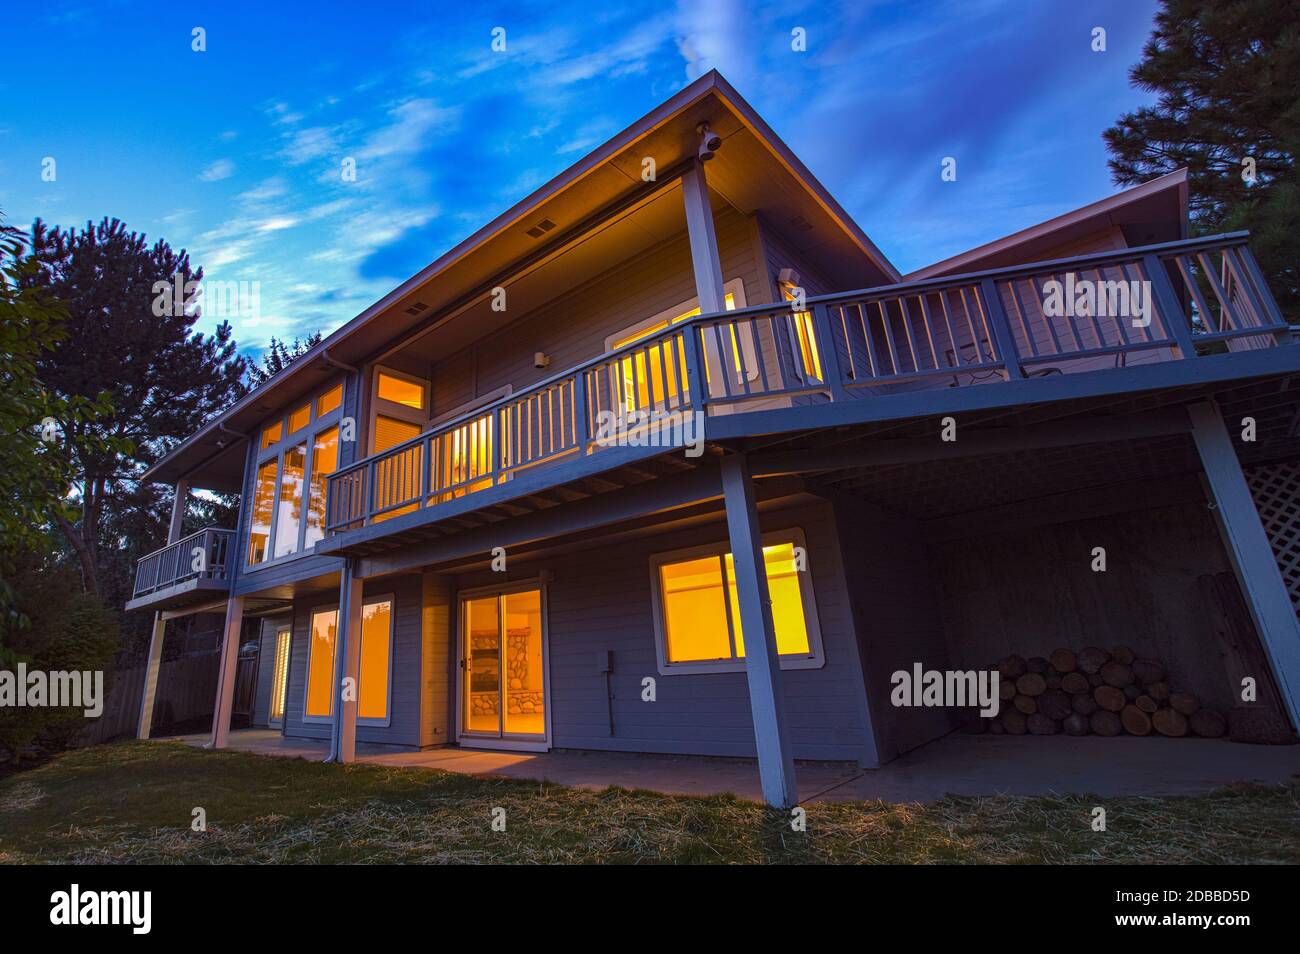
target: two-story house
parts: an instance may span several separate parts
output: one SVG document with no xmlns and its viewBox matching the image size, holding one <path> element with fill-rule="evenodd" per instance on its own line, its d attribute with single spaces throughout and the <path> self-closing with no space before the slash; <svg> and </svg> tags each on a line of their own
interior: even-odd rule
<svg viewBox="0 0 1300 954">
<path fill-rule="evenodd" d="M 890 680 L 896 671 L 984 668 L 1008 652 L 1049 652 L 1053 643 L 1124 643 L 1163 660 L 1206 699 L 1233 704 L 1215 633 L 1193 598 L 1200 576 L 1235 573 L 1269 672 L 1293 725 L 1300 705 L 1300 630 L 1279 559 L 1259 514 L 1247 471 L 1295 474 L 1300 355 L 1241 234 L 1188 239 L 1186 177 L 1177 172 L 904 277 L 737 92 L 713 72 L 699 79 L 423 269 L 171 451 L 146 478 L 176 486 L 178 515 L 190 488 L 240 494 L 239 525 L 173 540 L 140 562 L 133 608 L 157 613 L 150 666 L 155 680 L 166 618 L 224 607 L 225 633 L 211 744 L 228 745 L 236 653 L 250 619 L 262 638 L 257 719 L 294 738 L 330 739 L 334 758 L 354 759 L 357 741 L 407 747 L 555 748 L 755 757 L 769 803 L 794 801 L 794 759 L 843 760 L 873 767 L 954 727 L 952 708 L 893 705 Z M 149 735 L 154 681 L 142 704 L 141 735 Z M 1096 573 L 1096 548 L 1108 551 L 1109 569 Z"/>
</svg>

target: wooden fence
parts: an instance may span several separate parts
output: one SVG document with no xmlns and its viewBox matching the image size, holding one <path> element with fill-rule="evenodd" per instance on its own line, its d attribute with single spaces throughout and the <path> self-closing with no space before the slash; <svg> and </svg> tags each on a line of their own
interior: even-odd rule
<svg viewBox="0 0 1300 954">
<path fill-rule="evenodd" d="M 154 722 L 155 732 L 165 731 L 167 726 L 211 715 L 215 698 L 219 653 L 214 652 L 165 661 L 161 664 L 155 704 Z M 89 745 L 135 735 L 138 726 L 145 671 L 144 665 L 117 670 L 102 713 L 81 738 L 81 743 Z"/>
</svg>

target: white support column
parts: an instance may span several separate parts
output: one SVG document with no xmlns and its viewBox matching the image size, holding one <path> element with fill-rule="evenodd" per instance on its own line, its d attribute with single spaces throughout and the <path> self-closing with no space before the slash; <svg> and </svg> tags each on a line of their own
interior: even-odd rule
<svg viewBox="0 0 1300 954">
<path fill-rule="evenodd" d="M 361 641 L 364 580 L 355 575 L 355 561 L 349 558 L 341 575 L 339 607 L 339 628 L 335 649 L 335 671 L 338 675 L 334 703 L 335 717 L 332 724 L 330 753 L 326 760 L 346 763 L 355 761 L 357 698 Z"/>
<path fill-rule="evenodd" d="M 151 731 L 153 711 L 164 641 L 166 624 L 160 612 L 155 612 L 149 652 L 147 659 L 137 735 L 138 739 L 148 739 Z M 189 480 L 181 479 L 176 482 L 167 542 L 170 546 L 180 540 L 189 489 Z"/>
<path fill-rule="evenodd" d="M 695 281 L 701 312 L 705 314 L 720 312 L 725 309 L 724 285 L 714 226 L 713 214 L 709 198 L 703 163 L 695 160 L 682 176 L 682 180 L 688 235 L 692 258 Z"/>
<path fill-rule="evenodd" d="M 232 596 L 228 599 L 219 664 L 217 691 L 214 711 L 212 735 L 209 747 L 219 749 L 227 746 L 233 703 L 233 697 L 244 610 L 244 596 Z"/>
<path fill-rule="evenodd" d="M 753 485 L 746 458 L 737 454 L 722 458 L 722 479 L 731 551 L 733 556 L 740 621 L 745 640 L 747 680 L 756 739 L 761 785 L 765 801 L 776 808 L 788 808 L 797 802 L 797 791 L 792 754 L 784 719 L 778 655 Z"/>
<path fill-rule="evenodd" d="M 1278 689 L 1284 700 L 1294 727 L 1300 727 L 1300 625 L 1226 427 L 1218 407 L 1209 401 L 1188 406 L 1192 432 L 1215 503 L 1214 511 L 1224 538 L 1229 544 L 1230 556 L 1260 638 L 1271 664 Z"/>
</svg>

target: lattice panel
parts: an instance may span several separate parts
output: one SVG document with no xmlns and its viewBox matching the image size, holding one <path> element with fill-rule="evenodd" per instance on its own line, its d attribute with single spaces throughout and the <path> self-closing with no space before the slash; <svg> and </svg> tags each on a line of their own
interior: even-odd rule
<svg viewBox="0 0 1300 954">
<path fill-rule="evenodd" d="M 1285 463 L 1257 466 L 1246 471 L 1247 480 L 1266 532 L 1278 561 L 1283 578 L 1294 603 L 1300 612 L 1300 460 Z"/>
</svg>

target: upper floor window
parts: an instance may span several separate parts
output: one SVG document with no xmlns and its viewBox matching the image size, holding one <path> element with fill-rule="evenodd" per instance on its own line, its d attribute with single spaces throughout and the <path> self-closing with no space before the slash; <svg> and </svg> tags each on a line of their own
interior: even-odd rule
<svg viewBox="0 0 1300 954">
<path fill-rule="evenodd" d="M 290 409 L 284 415 L 262 429 L 257 454 L 247 552 L 247 565 L 254 566 L 275 559 L 283 558 L 313 546 L 323 537 L 326 477 L 339 466 L 338 443 L 343 387 L 341 383 Z"/>
<path fill-rule="evenodd" d="M 384 369 L 380 369 L 377 374 L 376 395 L 381 401 L 386 401 L 419 411 L 426 410 L 427 386 L 424 381 Z"/>
<path fill-rule="evenodd" d="M 685 365 L 680 346 L 669 348 L 657 343 L 646 348 L 632 351 L 618 361 L 618 373 L 609 375 L 610 406 L 621 413 L 671 410 L 679 404 L 679 395 L 685 385 Z M 706 380 L 712 390 L 719 386 L 725 367 L 730 363 L 732 375 L 754 379 L 758 370 L 752 328 L 747 324 L 740 327 L 729 326 L 720 334 L 705 334 L 703 352 Z M 606 351 L 613 351 L 654 335 L 676 324 L 701 314 L 698 299 L 690 299 L 606 338 Z M 724 285 L 724 304 L 727 311 L 746 307 L 743 280 L 733 279 Z"/>
</svg>

